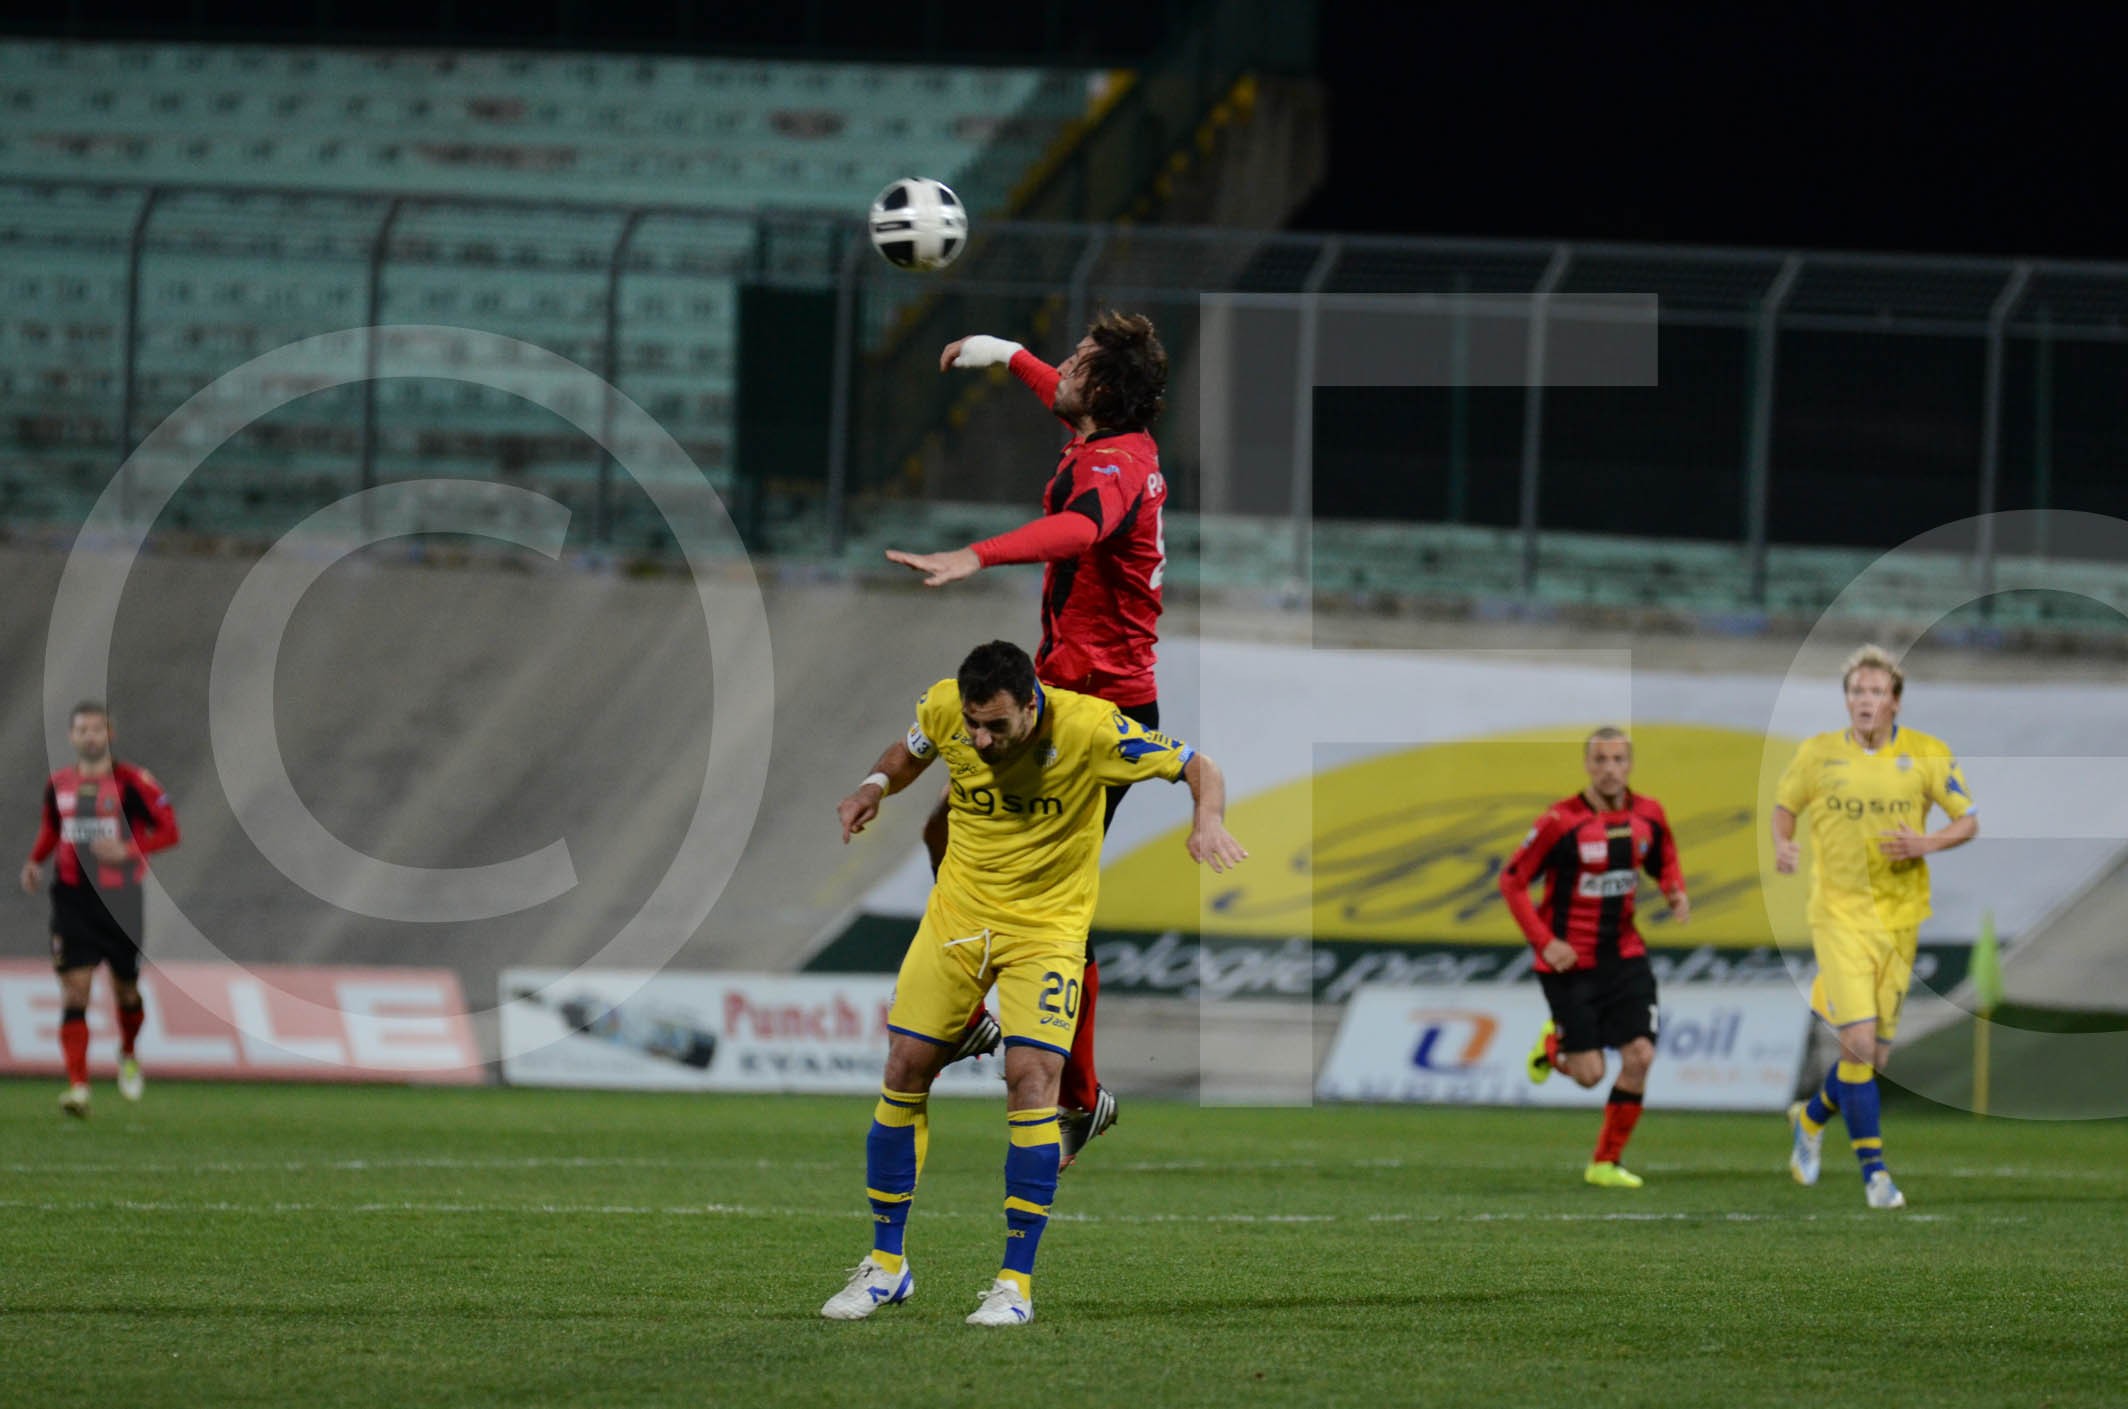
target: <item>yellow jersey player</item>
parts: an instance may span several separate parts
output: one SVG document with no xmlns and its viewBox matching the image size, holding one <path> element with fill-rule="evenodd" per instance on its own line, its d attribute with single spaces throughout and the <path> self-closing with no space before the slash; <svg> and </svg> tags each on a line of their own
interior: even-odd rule
<svg viewBox="0 0 2128 1409">
<path fill-rule="evenodd" d="M 932 1081 L 961 1043 L 971 1010 L 995 982 L 1005 1051 L 1009 1139 L 1005 1169 L 1006 1248 L 1000 1270 L 968 1323 L 986 1326 L 1026 1325 L 1032 1318 L 1031 1275 L 1057 1184 L 1060 1155 L 1057 1098 L 1080 1007 L 1086 942 L 1096 902 L 1106 788 L 1157 778 L 1186 781 L 1196 808 L 1186 847 L 1191 858 L 1222 872 L 1248 855 L 1224 827 L 1225 782 L 1214 762 L 1177 739 L 1148 730 L 1100 698 L 1039 684 L 1030 656 L 1002 640 L 975 648 L 952 677 L 920 697 L 916 721 L 838 808 L 845 843 L 877 816 L 882 797 L 908 787 L 934 759 L 944 758 L 950 777 L 948 842 L 923 919 L 901 965 L 889 1016 L 889 1053 L 867 1145 L 867 1195 L 876 1225 L 873 1249 L 821 1312 L 830 1319 L 856 1320 L 909 1297 L 915 1287 L 904 1249 L 905 1226 L 928 1144 L 927 1099 Z"/>
<path fill-rule="evenodd" d="M 1793 875 L 1800 859 L 1796 822 L 1807 817 L 1814 856 L 1808 917 L 1818 969 L 1811 1006 L 1840 1036 L 1839 1061 L 1815 1096 L 1792 1107 L 1791 1171 L 1800 1184 L 1817 1182 L 1823 1130 L 1835 1112 L 1842 1115 L 1859 1162 L 1869 1208 L 1896 1209 L 1906 1203 L 1884 1164 L 1876 1074 L 1888 1060 L 1916 952 L 1918 926 L 1931 912 L 1926 856 L 1969 842 L 1979 831 L 1978 811 L 1947 743 L 1897 724 L 1904 678 L 1895 660 L 1880 647 L 1864 646 L 1848 659 L 1841 675 L 1851 727 L 1806 739 L 1780 778 L 1772 820 L 1776 871 Z M 1951 819 L 1936 832 L 1924 830 L 1932 805 Z"/>
</svg>

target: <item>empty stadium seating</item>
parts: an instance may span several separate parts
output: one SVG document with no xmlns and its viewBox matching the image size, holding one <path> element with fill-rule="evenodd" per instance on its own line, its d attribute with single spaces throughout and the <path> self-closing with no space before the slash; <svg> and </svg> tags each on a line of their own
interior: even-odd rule
<svg viewBox="0 0 2128 1409">
<path fill-rule="evenodd" d="M 0 516 L 77 523 L 110 473 L 126 435 L 125 338 L 129 250 L 150 187 L 163 187 L 145 224 L 131 430 L 134 440 L 228 368 L 299 338 L 367 322 L 371 254 L 396 196 L 410 197 L 390 220 L 377 313 L 384 323 L 443 323 L 518 337 L 603 373 L 608 269 L 632 207 L 655 206 L 631 230 L 620 285 L 616 383 L 671 431 L 715 484 L 730 486 L 736 277 L 760 267 L 762 214 L 813 210 L 847 223 L 890 178 L 919 171 L 953 181 L 987 150 L 984 171 L 1031 161 L 1086 104 L 1086 75 L 1065 71 L 576 56 L 0 41 Z M 379 474 L 515 475 L 571 500 L 597 472 L 598 452 L 562 419 L 492 391 L 426 378 L 379 386 Z M 336 391 L 295 402 L 219 451 L 169 510 L 173 526 L 269 531 L 354 481 L 361 399 Z M 1004 192 L 963 191 L 979 211 Z"/>
</svg>

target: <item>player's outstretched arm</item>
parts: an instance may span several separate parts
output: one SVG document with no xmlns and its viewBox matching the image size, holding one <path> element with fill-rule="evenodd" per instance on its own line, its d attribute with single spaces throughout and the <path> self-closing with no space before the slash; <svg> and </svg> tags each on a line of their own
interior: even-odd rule
<svg viewBox="0 0 2128 1409">
<path fill-rule="evenodd" d="M 935 587 L 968 577 L 987 567 L 1071 559 L 1080 556 L 1098 540 L 1101 528 L 1087 514 L 1074 512 L 1045 515 L 1008 532 L 961 549 L 935 554 L 914 554 L 899 550 L 887 550 L 887 559 L 927 575 L 925 585 Z"/>
<path fill-rule="evenodd" d="M 950 342 L 941 353 L 940 368 L 942 372 L 954 369 L 980 369 L 995 365 L 1008 365 L 1016 353 L 1024 350 L 1023 344 L 989 335 L 974 334 Z"/>
<path fill-rule="evenodd" d="M 898 739 L 877 759 L 873 772 L 837 806 L 845 845 L 852 836 L 861 832 L 878 815 L 879 805 L 885 795 L 902 790 L 927 768 L 933 755 L 920 758 L 911 752 L 904 741 Z"/>
<path fill-rule="evenodd" d="M 933 554 L 917 554 L 899 550 L 887 550 L 885 555 L 889 561 L 905 566 L 925 576 L 925 586 L 938 587 L 973 575 L 982 570 L 984 563 L 971 547 Z"/>
<path fill-rule="evenodd" d="M 1005 364 L 1021 382 L 1034 392 L 1045 408 L 1053 410 L 1060 374 L 1057 369 L 1028 351 L 1020 343 L 988 335 L 976 334 L 957 339 L 942 350 L 940 361 L 941 372 L 956 369 L 978 369 Z"/>
<path fill-rule="evenodd" d="M 1193 825 L 1185 846 L 1193 861 L 1208 864 L 1217 874 L 1232 869 L 1248 856 L 1248 852 L 1224 827 L 1226 792 L 1223 773 L 1209 757 L 1199 751 L 1192 756 L 1183 773 L 1192 795 L 1194 806 Z"/>
</svg>

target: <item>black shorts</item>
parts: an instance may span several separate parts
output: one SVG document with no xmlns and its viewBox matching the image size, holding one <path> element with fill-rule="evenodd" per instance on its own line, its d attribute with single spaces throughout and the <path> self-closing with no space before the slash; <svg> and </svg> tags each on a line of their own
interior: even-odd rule
<svg viewBox="0 0 2128 1409">
<path fill-rule="evenodd" d="M 1117 707 L 1120 713 L 1150 731 L 1157 731 L 1159 726 L 1159 709 L 1157 700 L 1142 705 L 1129 707 Z M 1134 785 L 1126 783 L 1107 787 L 1103 825 L 1104 834 L 1111 822 L 1124 795 Z"/>
<path fill-rule="evenodd" d="M 1578 967 L 1563 974 L 1542 973 L 1538 975 L 1560 1035 L 1560 1049 L 1566 1053 L 1620 1048 L 1639 1038 L 1655 1039 L 1658 1025 L 1658 992 L 1653 972 L 1645 954 L 1587 968 Z"/>
<path fill-rule="evenodd" d="M 52 911 L 51 919 L 52 955 L 55 969 L 64 970 L 108 964 L 115 978 L 134 983 L 139 976 L 143 910 L 142 889 L 127 885 L 105 893 L 91 886 L 53 885 L 51 889 Z"/>
</svg>

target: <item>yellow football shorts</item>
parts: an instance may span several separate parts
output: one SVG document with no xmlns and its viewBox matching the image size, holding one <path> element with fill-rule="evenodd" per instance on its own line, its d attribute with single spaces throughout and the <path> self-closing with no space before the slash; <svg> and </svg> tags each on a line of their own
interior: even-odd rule
<svg viewBox="0 0 2128 1409">
<path fill-rule="evenodd" d="M 1837 1028 L 1872 1019 L 1877 1023 L 1876 1038 L 1888 1042 L 1895 1036 L 1917 951 L 1918 927 L 1866 930 L 1841 926 L 1827 926 L 1813 931 L 1813 947 L 1819 970 L 1810 995 L 1812 1010 Z"/>
<path fill-rule="evenodd" d="M 999 998 L 997 1017 L 1007 1045 L 1033 1046 L 1069 1056 L 1076 1027 L 1084 981 L 1085 937 L 1045 933 L 1014 935 L 967 922 L 942 903 L 935 892 L 900 967 L 888 1021 L 892 1030 L 950 1047 L 958 1044 L 971 1014 L 995 982 Z"/>
</svg>

